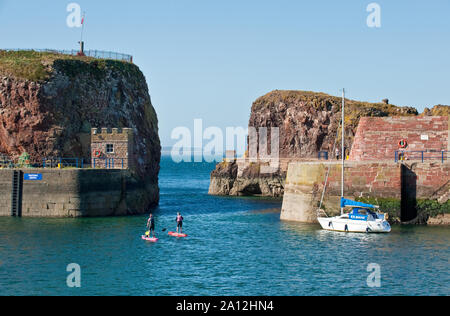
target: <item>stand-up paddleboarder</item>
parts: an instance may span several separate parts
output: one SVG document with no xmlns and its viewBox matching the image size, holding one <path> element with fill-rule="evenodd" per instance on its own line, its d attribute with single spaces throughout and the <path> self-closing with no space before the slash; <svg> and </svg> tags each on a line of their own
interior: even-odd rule
<svg viewBox="0 0 450 316">
<path fill-rule="evenodd" d="M 177 225 L 177 235 L 178 233 L 182 234 L 182 226 L 184 218 L 183 218 L 179 212 L 178 211 L 176 219 Z"/>
</svg>

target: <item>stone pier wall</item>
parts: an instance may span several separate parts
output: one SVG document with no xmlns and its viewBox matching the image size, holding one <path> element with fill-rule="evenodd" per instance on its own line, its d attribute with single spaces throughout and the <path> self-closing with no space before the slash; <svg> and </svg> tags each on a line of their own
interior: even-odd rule
<svg viewBox="0 0 450 316">
<path fill-rule="evenodd" d="M 365 117 L 361 118 L 358 126 L 350 156 L 350 160 L 359 161 L 376 161 L 388 159 L 393 160 L 395 156 L 395 151 L 400 151 L 399 142 L 406 139 L 408 146 L 401 150 L 410 151 L 430 151 L 438 152 L 450 150 L 449 135 L 450 131 L 449 116 L 425 116 L 423 117 Z M 439 154 L 434 155 L 439 157 Z"/>
<path fill-rule="evenodd" d="M 138 180 L 127 170 L 82 170 L 78 169 L 68 170 L 51 169 L 45 170 L 34 169 L 30 170 L 22 170 L 23 173 L 42 174 L 42 180 L 34 181 L 23 181 L 22 206 L 22 217 L 85 217 L 108 216 L 118 216 L 145 213 L 155 202 L 158 191 L 157 184 L 145 183 Z M 0 170 L 0 216 L 10 216 L 11 210 L 12 170 Z"/>
<path fill-rule="evenodd" d="M 13 174 L 12 170 L 1 170 L 0 168 L 0 216 L 10 216 L 11 214 L 11 203 L 12 183 L 12 178 Z"/>
<path fill-rule="evenodd" d="M 445 164 L 434 162 L 426 163 L 402 164 L 390 162 L 347 162 L 345 172 L 345 197 L 352 199 L 362 198 L 379 199 L 390 199 L 399 202 L 407 198 L 415 201 L 420 199 L 433 200 L 449 192 L 450 162 Z M 286 220 L 312 223 L 317 221 L 317 210 L 320 201 L 329 164 L 310 162 L 312 163 L 293 163 L 289 165 L 286 180 L 281 219 Z M 324 207 L 329 215 L 335 215 L 339 213 L 339 205 L 341 181 L 341 164 L 332 162 L 324 203 Z"/>
</svg>

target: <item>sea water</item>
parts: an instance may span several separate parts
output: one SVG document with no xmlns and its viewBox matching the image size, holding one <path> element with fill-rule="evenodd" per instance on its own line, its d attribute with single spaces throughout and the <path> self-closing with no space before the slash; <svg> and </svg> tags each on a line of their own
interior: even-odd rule
<svg viewBox="0 0 450 316">
<path fill-rule="evenodd" d="M 0 295 L 261 295 L 450 295 L 449 261 L 450 229 L 445 227 L 408 227 L 394 226 L 392 233 L 384 235 L 335 233 L 321 230 L 319 225 L 280 222 L 281 201 L 272 199 L 220 197 L 208 196 L 209 177 L 215 165 L 210 163 L 173 163 L 169 157 L 162 157 L 160 178 L 161 198 L 160 206 L 152 211 L 156 218 L 157 243 L 144 242 L 140 236 L 145 233 L 146 216 L 110 218 L 58 219 L 0 218 Z M 184 217 L 184 230 L 190 237 L 177 239 L 167 235 L 167 231 L 176 229 L 176 214 L 179 210 Z M 71 273 L 67 268 L 72 262 L 80 267 L 80 287 L 70 288 L 66 280 Z"/>
</svg>

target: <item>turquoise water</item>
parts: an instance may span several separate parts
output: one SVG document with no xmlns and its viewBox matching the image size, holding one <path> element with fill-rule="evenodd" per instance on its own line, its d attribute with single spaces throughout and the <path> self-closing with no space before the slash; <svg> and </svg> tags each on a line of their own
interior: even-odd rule
<svg viewBox="0 0 450 316">
<path fill-rule="evenodd" d="M 446 228 L 422 227 L 394 227 L 392 233 L 387 235 L 346 234 L 321 231 L 320 226 L 281 222 L 279 218 L 280 201 L 249 198 L 225 198 L 208 196 L 209 174 L 215 164 L 175 164 L 163 157 L 160 176 L 161 206 L 155 210 L 157 230 L 160 240 L 157 244 L 141 241 L 140 236 L 145 231 L 146 216 L 113 218 L 75 219 L 26 219 L 0 218 L 0 295 L 400 295 L 450 295 L 449 261 L 450 230 Z M 176 211 L 181 211 L 185 218 L 185 229 L 190 237 L 186 239 L 169 238 L 161 229 L 174 230 Z M 74 262 L 81 266 L 81 288 L 68 288 L 66 266 Z M 367 267 L 371 262 L 381 266 L 381 288 L 369 288 L 366 282 L 368 276 Z"/>
</svg>

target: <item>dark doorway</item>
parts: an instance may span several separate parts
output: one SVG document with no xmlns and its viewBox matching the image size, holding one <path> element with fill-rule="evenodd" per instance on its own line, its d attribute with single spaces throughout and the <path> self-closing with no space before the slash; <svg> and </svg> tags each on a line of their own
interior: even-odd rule
<svg viewBox="0 0 450 316">
<path fill-rule="evenodd" d="M 402 165 L 401 174 L 402 195 L 401 204 L 401 222 L 409 222 L 417 218 L 417 199 L 416 201 L 417 193 L 417 176 L 412 169 L 405 165 Z"/>
</svg>

